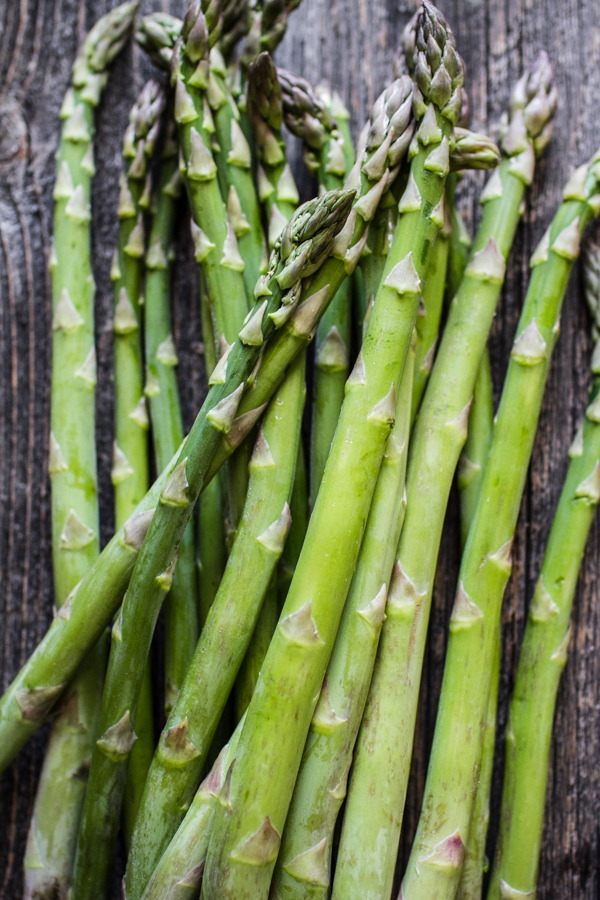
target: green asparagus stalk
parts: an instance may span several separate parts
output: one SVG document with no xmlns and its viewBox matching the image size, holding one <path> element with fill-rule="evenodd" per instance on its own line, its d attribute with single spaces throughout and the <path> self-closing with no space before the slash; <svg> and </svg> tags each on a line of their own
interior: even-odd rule
<svg viewBox="0 0 600 900">
<path fill-rule="evenodd" d="M 223 24 L 219 42 L 219 48 L 227 65 L 231 63 L 237 44 L 246 36 L 251 24 L 251 0 L 224 0 L 223 7 Z"/>
<path fill-rule="evenodd" d="M 316 337 L 311 427 L 310 480 L 310 506 L 314 506 L 344 398 L 344 387 L 349 371 L 349 354 L 351 331 L 351 306 L 352 282 L 349 278 L 344 281 L 320 322 Z M 337 124 L 324 100 L 315 92 L 309 82 L 284 70 L 278 69 L 278 77 L 281 87 L 284 118 L 289 130 L 303 141 L 305 163 L 309 170 L 318 176 L 319 190 L 337 189 L 342 187 L 346 174 L 347 165 L 343 139 Z"/>
<path fill-rule="evenodd" d="M 481 765 L 479 771 L 479 777 L 466 844 L 463 870 L 456 895 L 457 900 L 481 900 L 482 896 L 484 875 L 488 868 L 486 852 L 487 837 L 490 815 L 490 800 L 496 736 L 497 707 L 500 670 L 501 643 L 499 634 L 492 661 L 491 684 L 483 735 Z"/>
<path fill-rule="evenodd" d="M 225 525 L 225 512 L 221 479 L 217 475 L 206 487 L 200 497 L 198 516 L 198 558 L 199 606 L 200 627 L 204 626 L 215 597 L 225 569 L 227 559 Z"/>
<path fill-rule="evenodd" d="M 136 42 L 146 53 L 154 64 L 160 69 L 169 72 L 172 64 L 173 49 L 181 34 L 182 20 L 161 11 L 157 11 L 140 18 L 135 36 Z"/>
<path fill-rule="evenodd" d="M 266 51 L 259 55 L 249 67 L 247 91 L 247 110 L 253 131 L 258 162 L 258 188 L 268 224 L 268 236 L 270 247 L 275 242 L 285 224 L 291 217 L 299 201 L 299 195 L 286 156 L 286 149 L 281 132 L 283 117 L 282 93 L 277 70 L 270 54 Z M 306 466 L 302 444 L 298 448 L 298 456 L 291 502 L 292 522 L 289 535 L 284 548 L 280 567 L 282 574 L 279 586 L 280 598 L 287 592 L 306 532 L 308 518 Z M 269 614 L 265 612 L 265 635 L 272 623 Z"/>
<path fill-rule="evenodd" d="M 423 302 L 417 318 L 417 339 L 414 382 L 412 399 L 411 422 L 415 419 L 433 365 L 439 334 L 439 330 L 442 312 L 449 252 L 449 244 L 450 232 L 447 213 L 445 211 L 445 221 L 432 250 L 427 282 L 423 291 Z"/>
<path fill-rule="evenodd" d="M 128 900 L 141 896 L 161 856 L 174 834 L 197 787 L 215 731 L 258 622 L 262 604 L 286 538 L 290 522 L 289 502 L 292 488 L 304 392 L 304 354 L 296 360 L 266 411 L 250 463 L 251 478 L 243 517 L 220 585 L 180 695 L 164 728 L 151 770 L 135 833 L 127 870 L 126 889 Z M 179 751 L 178 735 L 185 736 L 185 746 Z"/>
<path fill-rule="evenodd" d="M 94 173 L 93 144 L 95 110 L 106 82 L 108 68 L 128 38 L 137 5 L 132 3 L 119 7 L 98 21 L 86 38 L 74 64 L 72 81 L 60 113 L 62 122 L 55 188 L 54 241 L 50 264 L 53 292 L 53 337 L 50 457 L 54 586 L 57 618 L 65 615 L 69 596 L 93 565 L 99 553 L 95 433 L 95 406 L 96 362 L 94 340 L 94 285 L 91 262 L 90 233 L 91 182 Z M 102 682 L 106 664 L 106 642 L 101 639 L 78 673 L 54 721 L 35 799 L 24 863 L 24 898 L 65 897 L 70 882 L 79 819 L 85 790 L 87 762 L 95 738 Z"/>
<path fill-rule="evenodd" d="M 285 827 L 274 876 L 275 888 L 281 898 L 327 898 L 331 887 L 331 858 L 333 834 L 338 814 L 345 795 L 352 754 L 369 688 L 380 632 L 383 624 L 386 595 L 404 515 L 405 504 L 404 481 L 408 448 L 415 340 L 405 367 L 397 399 L 395 422 L 388 440 L 378 477 L 363 541 L 332 654 L 311 726 Z"/>
<path fill-rule="evenodd" d="M 237 147 L 232 147 L 234 125 L 229 118 L 224 126 L 226 134 L 219 133 L 217 146 L 227 149 L 227 157 L 215 160 L 212 149 L 216 126 L 213 112 L 233 116 L 232 107 L 225 100 L 225 86 L 220 87 L 209 60 L 209 48 L 214 46 L 220 34 L 221 4 L 214 0 L 206 5 L 206 18 L 201 11 L 199 1 L 191 5 L 186 16 L 185 41 L 179 40 L 173 54 L 171 79 L 175 87 L 175 118 L 179 126 L 183 166 L 187 167 L 184 180 L 192 212 L 192 231 L 196 258 L 200 265 L 210 304 L 217 353 L 234 342 L 248 312 L 247 301 L 252 295 L 260 267 L 262 252 L 262 234 L 257 202 L 249 222 L 241 206 L 241 193 L 230 191 L 224 183 L 227 173 L 234 174 L 241 192 L 240 179 L 245 182 L 244 197 L 254 198 L 254 186 L 249 172 L 250 154 L 245 137 L 239 128 L 235 131 Z M 225 480 L 228 494 L 230 532 L 235 532 L 243 506 L 247 488 L 247 458 L 242 448 L 230 462 Z M 248 266 L 241 254 L 239 241 L 256 226 L 260 232 L 258 264 L 247 272 Z"/>
<path fill-rule="evenodd" d="M 199 9 L 199 2 L 195 2 L 189 9 L 184 26 L 185 39 L 180 38 L 173 52 L 171 78 L 175 88 L 175 118 L 178 123 L 182 158 L 180 164 L 193 219 L 192 234 L 194 241 L 196 259 L 200 265 L 210 302 L 217 348 L 222 334 L 229 345 L 233 343 L 248 311 L 243 273 L 245 264 L 241 256 L 233 222 L 219 187 L 216 164 L 211 149 L 211 137 L 214 127 L 213 117 L 207 99 L 210 82 L 209 45 L 218 39 L 218 28 L 211 30 L 204 15 Z M 213 1 L 208 8 L 219 6 Z"/>
<path fill-rule="evenodd" d="M 446 294 L 448 305 L 454 298 L 458 290 L 471 254 L 471 238 L 462 219 L 461 215 L 455 204 L 455 196 L 458 174 L 453 172 L 448 179 L 446 189 L 446 200 L 450 215 L 451 228 L 449 258 L 447 272 Z"/>
<path fill-rule="evenodd" d="M 450 633 L 438 716 L 425 791 L 424 806 L 403 884 L 404 898 L 454 896 L 460 881 L 481 756 L 484 727 L 488 706 L 493 659 L 498 638 L 501 602 L 511 568 L 511 549 L 551 355 L 558 333 L 558 321 L 570 271 L 579 251 L 580 234 L 600 203 L 598 195 L 600 154 L 579 169 L 565 189 L 565 199 L 532 260 L 534 267 L 512 352 L 477 505 L 462 560 L 457 597 L 450 623 Z M 443 822 L 431 811 L 445 809 Z"/>
<path fill-rule="evenodd" d="M 225 533 L 225 513 L 223 499 L 224 490 L 222 476 L 211 480 L 199 499 L 198 570 L 198 625 L 203 625 L 215 595 L 224 570 L 226 558 Z M 170 72 L 173 56 L 173 49 L 181 34 L 183 24 L 181 20 L 157 11 L 142 19 L 136 37 L 138 44 L 145 50 L 156 65 Z M 202 278 L 201 306 L 206 368 L 209 378 L 217 362 L 215 336 L 206 282 Z M 185 673 L 183 668 L 174 683 L 177 690 L 169 688 L 169 674 L 167 671 L 166 708 L 168 715 Z M 197 639 L 197 632 L 193 628 L 187 636 L 185 642 L 191 651 L 190 658 Z M 166 611 L 167 619 L 167 646 L 169 642 L 170 599 L 167 599 Z M 174 588 L 168 596 L 172 597 L 180 577 L 176 572 Z M 180 643 L 176 638 L 172 644 L 174 651 Z M 224 28 L 227 28 L 227 11 L 224 15 Z M 176 188 L 176 176 L 172 187 Z"/>
<path fill-rule="evenodd" d="M 266 51 L 272 54 L 284 37 L 290 15 L 300 4 L 302 0 L 255 0 L 251 13 L 251 24 L 241 55 L 242 69 L 246 69 L 261 53 Z"/>
<path fill-rule="evenodd" d="M 464 868 L 456 900 L 481 900 L 483 873 L 487 870 L 486 847 L 490 810 L 490 798 L 495 746 L 497 708 L 500 662 L 500 640 L 498 640 L 493 663 L 493 670 L 483 744 L 482 760 L 468 839 L 466 843 Z M 467 438 L 460 459 L 458 469 L 458 483 L 460 494 L 462 547 L 464 548 L 475 509 L 483 475 L 484 468 L 493 433 L 493 397 L 489 355 L 486 347 L 482 356 L 473 392 L 473 398 L 469 418 Z"/>
<path fill-rule="evenodd" d="M 413 421 L 420 404 L 433 363 L 438 340 L 446 284 L 452 229 L 452 223 L 448 210 L 448 201 L 446 201 L 445 223 L 433 249 L 428 278 L 423 294 L 423 306 L 417 321 L 417 343 L 415 367 L 415 381 L 413 399 Z M 492 169 L 499 165 L 501 157 L 498 149 L 488 136 L 457 127 L 455 131 L 455 144 L 451 158 L 451 169 Z"/>
<path fill-rule="evenodd" d="M 143 385 L 142 349 L 140 296 L 145 244 L 142 208 L 141 204 L 148 176 L 148 160 L 152 155 L 159 132 L 166 99 L 163 89 L 153 78 L 145 85 L 130 113 L 130 124 L 125 135 L 123 153 L 127 174 L 122 177 L 118 210 L 119 236 L 111 273 L 114 286 L 114 321 L 115 435 L 112 476 L 115 495 L 115 519 L 117 529 L 122 526 L 148 490 L 148 417 Z"/>
<path fill-rule="evenodd" d="M 569 452 L 570 463 L 552 526 L 535 592 L 530 605 L 506 734 L 506 757 L 499 840 L 488 895 L 489 900 L 509 896 L 535 897 L 542 835 L 549 757 L 556 697 L 562 671 L 565 666 L 571 631 L 570 618 L 579 572 L 589 532 L 600 496 L 600 416 L 599 412 L 600 380 L 600 360 L 597 343 L 592 360 L 593 383 L 583 424 Z M 587 297 L 597 312 L 600 305 L 600 247 L 590 241 L 585 264 Z"/>
<path fill-rule="evenodd" d="M 407 479 L 407 512 L 400 539 L 375 670 L 356 747 L 345 812 L 333 892 L 335 900 L 390 898 L 410 766 L 422 664 L 441 532 L 455 468 L 466 437 L 470 403 L 479 364 L 504 278 L 505 264 L 519 220 L 519 211 L 527 184 L 532 180 L 534 160 L 533 136 L 544 129 L 554 110 L 555 94 L 545 54 L 514 91 L 511 129 L 504 140 L 505 158 L 482 195 L 484 210 L 473 248 L 473 254 L 459 290 L 451 306 L 444 333 L 411 438 Z M 514 135 L 521 135 L 522 145 L 514 143 Z M 526 129 L 523 122 L 534 123 Z"/>
<path fill-rule="evenodd" d="M 337 126 L 339 134 L 338 140 L 340 141 L 346 164 L 346 171 L 350 172 L 354 165 L 356 157 L 350 125 L 350 114 L 341 97 L 337 91 L 331 91 L 328 85 L 321 83 L 316 89 L 318 94 L 324 102 Z"/>
<path fill-rule="evenodd" d="M 281 132 L 283 117 L 283 107 L 282 94 L 277 69 L 269 53 L 263 51 L 249 67 L 248 75 L 247 108 L 254 134 L 258 165 L 257 177 L 259 197 L 265 209 L 268 226 L 269 245 L 273 246 L 286 223 L 291 217 L 299 201 L 299 195 L 286 156 L 286 151 Z"/>
<path fill-rule="evenodd" d="M 366 245 L 360 260 L 361 284 L 356 303 L 358 323 L 362 325 L 362 338 L 366 331 L 368 320 L 385 265 L 386 259 L 390 249 L 398 218 L 398 204 L 406 186 L 407 176 L 406 171 L 402 171 L 382 198 L 373 221 L 370 226 Z"/>
<path fill-rule="evenodd" d="M 261 223 L 259 204 L 253 178 L 251 150 L 240 124 L 240 115 L 235 101 L 225 81 L 226 65 L 218 49 L 214 47 L 211 52 L 209 79 L 205 97 L 211 111 L 217 147 L 214 154 L 217 167 L 217 175 L 222 196 L 226 199 L 228 216 L 237 238 L 240 253 L 245 265 L 243 273 L 247 296 L 251 299 L 257 279 L 267 265 L 267 251 Z M 209 130 L 208 109 L 205 116 L 204 128 Z"/>
<path fill-rule="evenodd" d="M 231 738 L 217 758 L 211 770 L 198 789 L 184 819 L 161 858 L 143 894 L 143 900 L 181 900 L 181 896 L 196 896 L 199 890 L 207 852 L 214 810 L 226 782 L 227 774 L 234 760 L 243 722 L 243 718 L 236 728 Z"/>
<path fill-rule="evenodd" d="M 300 554 L 308 526 L 308 488 L 306 464 L 304 450 L 300 442 L 298 450 L 298 456 L 290 505 L 292 520 L 290 531 L 283 551 L 279 569 L 279 575 L 277 588 L 278 594 L 278 608 L 281 609 L 285 600 Z"/>
<path fill-rule="evenodd" d="M 152 214 L 148 251 L 146 257 L 145 302 L 145 342 L 147 369 L 145 392 L 149 403 L 155 457 L 158 471 L 162 471 L 182 443 L 184 436 L 176 374 L 177 356 L 173 342 L 170 303 L 170 271 L 169 261 L 177 199 L 181 193 L 177 161 L 177 145 L 170 133 L 166 141 Z M 181 687 L 199 635 L 194 528 L 191 521 L 184 534 L 172 587 L 165 601 L 165 709 L 168 715 Z"/>
<path fill-rule="evenodd" d="M 419 148 L 410 168 L 420 196 L 420 207 L 402 217 L 398 226 L 361 354 L 349 380 L 347 394 L 317 500 L 292 584 L 248 710 L 230 783 L 230 807 L 217 809 L 202 889 L 204 900 L 267 897 L 283 828 L 304 745 L 354 569 L 382 457 L 395 415 L 395 386 L 400 379 L 415 324 L 422 279 L 426 277 L 429 250 L 441 223 L 441 203 L 449 162 L 449 140 L 453 119 L 458 115 L 464 66 L 447 39 L 447 25 L 436 9 L 426 0 L 418 23 L 424 64 L 415 106 L 421 118 Z"/>
<path fill-rule="evenodd" d="M 227 485 L 222 471 L 208 483 L 200 496 L 198 504 L 198 571 L 200 627 L 203 627 L 214 599 L 224 571 L 227 559 L 226 538 L 226 509 L 225 498 Z M 201 277 L 201 297 L 202 329 L 204 341 L 204 354 L 206 374 L 209 379 L 217 363 L 211 315 L 206 289 Z"/>
<path fill-rule="evenodd" d="M 130 124 L 124 137 L 123 156 L 127 173 L 122 176 L 118 209 L 119 235 L 110 277 L 114 284 L 114 313 L 113 322 L 114 342 L 115 432 L 112 475 L 115 497 L 115 525 L 121 527 L 147 492 L 149 485 L 148 450 L 148 416 L 143 384 L 141 317 L 141 286 L 145 245 L 143 211 L 149 200 L 150 181 L 149 164 L 160 133 L 166 101 L 164 89 L 152 78 L 143 88 L 130 113 Z M 125 838 L 129 838 L 154 747 L 153 721 L 149 662 L 147 660 L 142 694 L 143 710 L 138 722 L 138 740 L 130 760 L 124 806 Z"/>
<path fill-rule="evenodd" d="M 279 610 L 277 586 L 277 575 L 275 571 L 267 587 L 264 598 L 248 648 L 238 671 L 234 689 L 235 711 L 235 718 L 237 722 L 241 720 L 249 704 L 257 682 L 261 668 L 278 621 Z M 291 497 L 290 499 L 290 519 L 291 517 Z"/>
<path fill-rule="evenodd" d="M 458 471 L 458 484 L 460 492 L 462 546 L 464 547 L 476 506 L 488 451 L 491 443 L 493 428 L 493 398 L 489 354 L 484 351 L 473 390 L 473 400 L 469 416 L 468 431 L 467 438 L 460 459 Z"/>
</svg>

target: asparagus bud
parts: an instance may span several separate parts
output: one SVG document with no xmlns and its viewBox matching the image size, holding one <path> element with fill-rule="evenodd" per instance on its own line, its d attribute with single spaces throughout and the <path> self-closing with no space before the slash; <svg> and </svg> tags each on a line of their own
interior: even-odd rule
<svg viewBox="0 0 600 900">
<path fill-rule="evenodd" d="M 86 37 L 79 53 L 73 65 L 73 86 L 80 88 L 84 87 L 93 75 L 104 75 L 112 62 L 122 49 L 127 40 L 138 6 L 137 1 L 120 5 L 97 22 Z"/>
<path fill-rule="evenodd" d="M 229 59 L 238 42 L 247 34 L 251 24 L 250 9 L 250 4 L 249 0 L 225 0 L 223 10 L 223 27 L 220 40 L 220 48 L 225 60 Z"/>
<path fill-rule="evenodd" d="M 283 112 L 286 125 L 293 134 L 300 138 L 310 147 L 315 150 L 320 150 L 325 143 L 327 133 L 333 126 L 333 121 L 330 113 L 325 103 L 317 94 L 310 83 L 305 79 L 279 67 L 277 72 L 282 91 Z"/>
<path fill-rule="evenodd" d="M 417 117 L 423 116 L 426 109 L 425 100 L 430 100 L 452 124 L 457 124 L 462 108 L 462 96 L 461 89 L 464 82 L 464 65 L 461 58 L 456 51 L 454 37 L 444 17 L 429 0 L 425 0 L 421 14 L 417 19 L 412 63 L 414 70 L 415 85 L 414 104 Z"/>
<path fill-rule="evenodd" d="M 451 154 L 450 167 L 452 171 L 464 169 L 492 169 L 497 167 L 501 160 L 501 155 L 497 146 L 487 135 L 475 132 L 456 126 L 455 131 L 455 144 Z"/>
<path fill-rule="evenodd" d="M 552 121 L 556 107 L 557 91 L 553 78 L 553 73 L 546 53 L 542 51 L 533 65 L 527 69 L 512 91 L 509 107 L 510 119 L 508 127 L 504 126 L 502 138 L 502 149 L 509 155 L 526 150 L 528 138 L 533 140 L 535 154 L 539 155 L 551 138 L 552 130 Z"/>
<path fill-rule="evenodd" d="M 175 45 L 181 34 L 183 23 L 180 19 L 163 12 L 156 12 L 143 17 L 139 23 L 135 38 L 138 44 L 147 54 L 151 60 L 157 67 L 166 71 L 170 71 L 173 51 Z"/>
</svg>

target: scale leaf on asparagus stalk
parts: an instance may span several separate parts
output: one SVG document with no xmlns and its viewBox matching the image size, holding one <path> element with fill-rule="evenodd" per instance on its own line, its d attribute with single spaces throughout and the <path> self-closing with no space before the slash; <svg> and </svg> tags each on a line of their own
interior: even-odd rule
<svg viewBox="0 0 600 900">
<path fill-rule="evenodd" d="M 91 183 L 94 173 L 93 143 L 95 111 L 107 79 L 108 69 L 129 36 L 137 4 L 131 3 L 120 6 L 99 20 L 87 36 L 73 66 L 73 76 L 60 113 L 62 123 L 54 195 L 55 200 L 53 250 L 50 265 L 53 301 L 50 462 L 54 588 L 56 619 L 68 616 L 70 596 L 92 567 L 99 554 L 95 429 L 96 359 L 94 337 L 94 284 L 91 259 L 90 222 Z M 106 643 L 101 638 L 78 673 L 55 718 L 35 798 L 24 863 L 24 898 L 66 896 L 71 876 L 80 814 L 85 790 L 88 758 L 95 738 L 101 692 L 106 663 Z M 36 724 L 44 719 L 60 691 L 42 686 L 35 694 L 18 694 L 16 714 Z"/>
<path fill-rule="evenodd" d="M 536 892 L 555 704 L 560 678 L 565 665 L 571 632 L 570 619 L 579 572 L 588 536 L 600 497 L 600 360 L 596 335 L 596 344 L 591 363 L 593 381 L 583 422 L 569 451 L 570 463 L 548 540 L 540 573 L 529 610 L 506 732 L 506 753 L 499 836 L 487 900 L 515 896 L 534 897 Z M 594 326 L 600 307 L 600 247 L 590 240 L 584 256 L 586 298 L 594 312 Z"/>
<path fill-rule="evenodd" d="M 578 175 L 567 187 L 564 200 L 531 262 L 533 271 L 513 347 L 479 497 L 462 560 L 446 658 L 442 688 L 422 812 L 402 888 L 404 900 L 454 896 L 460 882 L 480 763 L 502 600 L 511 569 L 511 549 L 552 352 L 558 336 L 560 312 L 570 272 L 577 257 L 582 231 L 599 206 L 600 155 L 579 169 Z M 516 136 L 510 130 L 503 140 L 505 145 Z M 443 822 L 436 811 L 444 809 Z"/>
<path fill-rule="evenodd" d="M 266 899 L 301 756 L 357 558 L 377 476 L 395 414 L 396 394 L 414 329 L 422 281 L 426 276 L 429 250 L 441 224 L 441 202 L 449 164 L 449 146 L 452 126 L 459 114 L 463 64 L 447 40 L 448 28 L 440 13 L 426 0 L 419 23 L 422 44 L 428 49 L 424 60 L 436 70 L 436 79 L 423 80 L 415 96 L 418 116 L 434 136 L 422 141 L 410 167 L 423 199 L 420 209 L 402 217 L 398 226 L 361 354 L 350 377 L 338 427 L 296 571 L 245 720 L 229 785 L 229 806 L 217 808 L 202 888 L 203 900 Z M 364 163 L 368 171 L 385 170 L 394 131 L 389 128 L 386 146 Z M 344 245 L 350 245 L 350 232 L 362 208 L 379 199 L 366 196 L 354 210 Z M 376 124 L 387 130 L 384 98 Z"/>
<path fill-rule="evenodd" d="M 487 184 L 500 184 L 492 200 L 481 195 L 485 203 L 470 262 L 458 292 L 451 306 L 442 339 L 411 438 L 407 478 L 407 511 L 399 544 L 373 678 L 356 747 L 345 811 L 333 891 L 334 900 L 390 898 L 410 766 L 422 664 L 438 553 L 447 503 L 459 455 L 466 438 L 470 403 L 480 360 L 504 279 L 505 264 L 518 224 L 522 199 L 533 174 L 535 133 L 523 131 L 524 148 L 504 147 L 505 159 Z M 543 110 L 540 128 L 552 117 L 556 98 L 545 53 L 527 76 L 537 85 L 534 108 Z M 520 108 L 513 113 L 513 132 L 524 119 Z M 523 176 L 523 154 L 529 163 Z"/>
</svg>

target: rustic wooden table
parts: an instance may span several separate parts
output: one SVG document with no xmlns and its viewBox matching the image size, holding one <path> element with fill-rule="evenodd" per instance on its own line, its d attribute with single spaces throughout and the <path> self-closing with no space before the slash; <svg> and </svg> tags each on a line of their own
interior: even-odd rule
<svg viewBox="0 0 600 900">
<path fill-rule="evenodd" d="M 55 151 L 58 137 L 58 113 L 80 37 L 113 3 L 102 0 L 2 0 L 0 7 L 0 607 L 0 667 L 4 690 L 44 633 L 53 615 L 48 470 L 50 339 L 50 292 L 46 265 L 50 238 Z M 594 0 L 438 0 L 452 26 L 467 65 L 473 127 L 489 129 L 504 109 L 510 86 L 541 48 L 546 49 L 555 68 L 560 97 L 553 142 L 539 166 L 510 262 L 508 278 L 490 340 L 497 395 L 500 388 L 528 276 L 526 260 L 549 222 L 570 169 L 590 155 L 600 141 L 600 5 Z M 550 773 L 538 900 L 591 900 L 600 896 L 598 746 L 600 715 L 599 531 L 593 527 L 575 604 L 571 649 L 560 689 Z M 499 735 L 503 734 L 525 616 L 566 467 L 566 451 L 585 404 L 590 343 L 577 269 L 569 289 L 562 321 L 562 334 L 554 358 L 515 545 L 515 566 L 504 604 L 504 636 Z M 342 95 L 350 108 L 356 133 L 374 98 L 390 77 L 392 56 L 400 31 L 415 5 L 394 0 L 304 0 L 277 55 L 278 61 L 315 82 L 326 78 Z M 115 213 L 121 138 L 131 104 L 149 69 L 138 49 L 129 48 L 116 63 L 99 110 L 93 228 L 99 369 L 97 426 L 103 541 L 110 536 L 112 524 L 110 453 L 112 428 L 110 259 L 116 235 Z M 407 856 L 417 819 L 442 672 L 447 626 L 459 561 L 457 501 L 452 496 L 436 585 L 413 768 L 401 848 L 401 863 Z M 21 868 L 28 822 L 48 731 L 42 728 L 0 780 L 0 898 L 15 900 L 21 896 Z M 176 336 L 181 363 L 179 373 L 186 421 L 189 426 L 204 394 L 194 266 L 183 215 L 177 262 Z M 472 178 L 463 186 L 461 204 L 470 224 L 478 212 L 474 197 L 482 177 Z M 490 839 L 496 832 L 503 748 L 498 741 Z M 306 193 L 311 189 L 296 149 L 295 172 Z M 169 11 L 181 14 L 183 2 L 172 2 Z M 160 4 L 143 0 L 144 13 Z"/>
</svg>

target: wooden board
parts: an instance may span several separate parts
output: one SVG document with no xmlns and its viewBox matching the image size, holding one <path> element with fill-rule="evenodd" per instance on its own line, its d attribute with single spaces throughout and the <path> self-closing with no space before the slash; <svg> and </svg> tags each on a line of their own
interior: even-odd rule
<svg viewBox="0 0 600 900">
<path fill-rule="evenodd" d="M 4 689 L 45 632 L 53 614 L 47 457 L 48 441 L 50 352 L 50 293 L 46 265 L 51 231 L 53 160 L 58 134 L 58 112 L 80 36 L 113 4 L 102 0 L 2 0 L 0 42 L 0 616 L 0 668 Z M 595 0 L 440 0 L 467 63 L 473 127 L 489 129 L 503 111 L 511 84 L 544 47 L 554 64 L 560 97 L 553 142 L 537 172 L 511 258 L 508 278 L 492 333 L 491 351 L 497 396 L 527 282 L 527 258 L 549 222 L 570 169 L 589 156 L 600 139 L 597 105 L 600 100 L 600 8 Z M 540 878 L 539 900 L 589 900 L 598 896 L 600 676 L 598 586 L 599 532 L 593 528 L 577 595 L 570 654 L 560 690 L 548 790 L 548 806 Z M 566 451 L 585 404 L 590 343 L 577 269 L 568 292 L 515 545 L 515 566 L 504 604 L 504 638 L 499 730 L 502 735 L 526 614 L 566 467 Z M 339 90 L 351 110 L 355 134 L 377 93 L 390 77 L 391 59 L 401 29 L 415 5 L 394 0 L 303 0 L 278 55 L 278 62 L 316 81 L 325 77 Z M 97 176 L 94 185 L 94 261 L 97 286 L 98 402 L 97 424 L 103 542 L 110 536 L 112 524 L 110 457 L 112 432 L 110 259 L 116 236 L 116 208 L 120 144 L 131 104 L 149 69 L 138 50 L 129 48 L 114 66 L 99 113 L 96 144 Z M 413 769 L 400 856 L 406 858 L 417 819 L 442 672 L 447 625 L 459 562 L 457 500 L 452 496 L 437 578 Z M 21 867 L 28 821 L 47 734 L 42 728 L 0 781 L 0 898 L 15 900 L 21 896 Z M 203 395 L 201 337 L 196 301 L 196 276 L 187 238 L 187 221 L 182 216 L 177 268 L 176 334 L 185 419 L 189 426 Z M 478 213 L 474 197 L 483 179 L 474 176 L 461 189 L 461 204 L 470 224 Z M 497 821 L 502 753 L 502 741 L 498 742 L 492 820 Z M 296 148 L 292 148 L 296 174 L 305 194 L 311 191 Z M 172 3 L 170 12 L 181 13 L 182 3 Z"/>
</svg>

